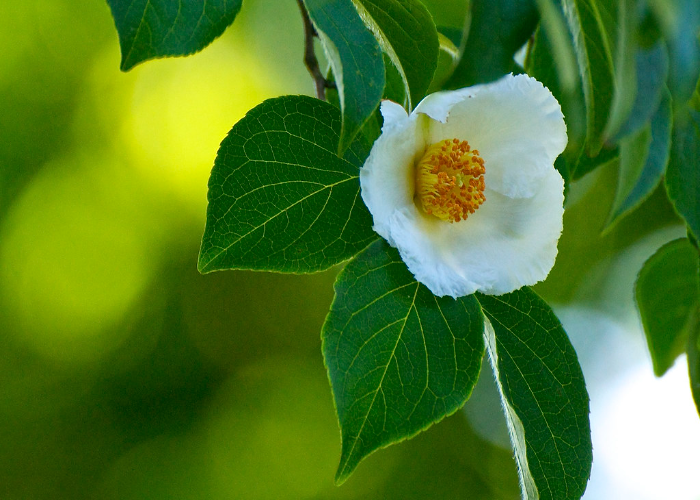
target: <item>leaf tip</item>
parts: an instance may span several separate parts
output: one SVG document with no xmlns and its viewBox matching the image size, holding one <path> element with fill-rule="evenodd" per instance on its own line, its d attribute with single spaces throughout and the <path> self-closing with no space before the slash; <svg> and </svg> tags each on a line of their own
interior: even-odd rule
<svg viewBox="0 0 700 500">
<path fill-rule="evenodd" d="M 356 466 L 350 467 L 346 459 L 342 460 L 338 467 L 335 477 L 335 482 L 336 486 L 340 486 L 345 483 L 352 473 L 353 473 Z"/>
</svg>

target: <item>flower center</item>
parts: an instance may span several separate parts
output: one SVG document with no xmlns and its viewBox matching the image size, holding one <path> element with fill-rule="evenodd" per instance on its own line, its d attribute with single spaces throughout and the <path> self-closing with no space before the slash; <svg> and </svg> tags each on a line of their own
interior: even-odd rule
<svg viewBox="0 0 700 500">
<path fill-rule="evenodd" d="M 474 213 L 485 200 L 484 162 L 476 149 L 471 149 L 467 141 L 460 141 L 456 139 L 446 140 L 430 145 L 416 166 L 416 196 L 424 212 L 451 223 L 467 219 L 468 215 Z"/>
</svg>

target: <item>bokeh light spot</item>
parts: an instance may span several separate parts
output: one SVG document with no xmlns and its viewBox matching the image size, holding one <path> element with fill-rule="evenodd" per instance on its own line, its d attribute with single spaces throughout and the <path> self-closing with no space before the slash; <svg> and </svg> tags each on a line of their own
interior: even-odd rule
<svg viewBox="0 0 700 500">
<path fill-rule="evenodd" d="M 95 360 L 118 345 L 121 340 L 120 330 L 111 328 L 129 309 L 149 281 L 153 262 L 147 255 L 148 241 L 140 224 L 133 220 L 134 213 L 118 210 L 123 186 L 106 176 L 110 170 L 95 158 L 80 166 L 78 159 L 46 165 L 13 205 L 0 231 L 0 286 L 5 309 L 17 327 L 12 329 L 41 354 L 59 361 Z"/>
</svg>

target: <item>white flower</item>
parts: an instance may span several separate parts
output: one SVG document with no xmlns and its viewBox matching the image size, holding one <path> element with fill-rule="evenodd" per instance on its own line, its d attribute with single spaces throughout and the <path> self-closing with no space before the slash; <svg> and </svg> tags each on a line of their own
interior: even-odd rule
<svg viewBox="0 0 700 500">
<path fill-rule="evenodd" d="M 426 97 L 409 116 L 399 104 L 383 100 L 381 107 L 384 123 L 382 131 L 360 173 L 362 198 L 373 216 L 374 230 L 396 248 L 413 275 L 436 295 L 458 297 L 478 292 L 499 295 L 545 279 L 554 264 L 563 218 L 563 179 L 552 164 L 567 144 L 566 129 L 559 103 L 542 84 L 527 75 L 508 75 L 493 83 L 452 91 L 439 92 Z"/>
</svg>

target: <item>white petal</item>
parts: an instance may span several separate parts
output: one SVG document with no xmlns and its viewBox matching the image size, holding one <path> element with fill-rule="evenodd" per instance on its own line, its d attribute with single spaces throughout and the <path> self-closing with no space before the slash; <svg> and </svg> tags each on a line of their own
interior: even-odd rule
<svg viewBox="0 0 700 500">
<path fill-rule="evenodd" d="M 423 128 L 420 124 L 422 118 L 417 115 L 408 116 L 402 107 L 390 101 L 382 101 L 381 111 L 384 117 L 384 124 L 382 134 L 376 141 L 365 164 L 360 170 L 361 197 L 373 217 L 375 231 L 392 245 L 394 245 L 389 229 L 390 220 L 394 212 L 405 207 L 414 207 L 413 198 L 415 180 L 414 175 L 414 162 L 421 157 L 425 148 L 423 137 Z"/>
<path fill-rule="evenodd" d="M 488 188 L 511 197 L 531 197 L 537 189 L 541 178 L 550 170 L 557 156 L 563 151 L 567 142 L 566 129 L 559 104 L 549 91 L 536 80 L 526 75 L 508 75 L 493 83 L 474 87 L 447 95 L 440 93 L 435 97 L 429 96 L 415 110 L 433 117 L 425 141 L 430 144 L 446 139 L 456 138 L 468 141 L 470 145 L 478 150 L 485 161 L 486 172 L 485 179 Z M 446 123 L 440 123 L 446 113 Z"/>
<path fill-rule="evenodd" d="M 450 111 L 453 106 L 467 98 L 472 97 L 478 89 L 483 86 L 468 87 L 463 89 L 452 91 L 441 91 L 433 93 L 425 97 L 414 109 L 413 113 L 421 113 L 426 115 L 433 119 L 442 123 L 446 122 Z"/>
<path fill-rule="evenodd" d="M 403 123 L 408 116 L 407 112 L 401 105 L 389 100 L 383 100 L 380 105 L 380 111 L 383 117 L 382 133 L 390 129 L 395 125 Z"/>
<path fill-rule="evenodd" d="M 457 297 L 479 292 L 496 295 L 510 292 L 526 285 L 532 285 L 546 278 L 554 263 L 557 252 L 557 242 L 562 230 L 563 202 L 563 180 L 557 171 L 551 168 L 541 179 L 536 191 L 531 198 L 512 198 L 486 188 L 486 202 L 465 221 L 450 224 L 420 214 L 417 209 L 405 209 L 394 213 L 391 225 L 391 238 L 411 272 L 436 295 Z"/>
</svg>

